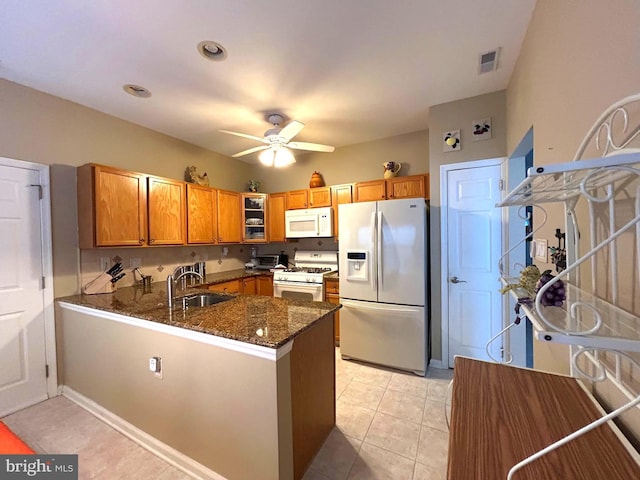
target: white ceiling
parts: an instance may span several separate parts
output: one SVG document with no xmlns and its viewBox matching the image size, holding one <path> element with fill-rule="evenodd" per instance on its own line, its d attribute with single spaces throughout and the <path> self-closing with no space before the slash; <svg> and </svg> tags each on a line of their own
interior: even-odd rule
<svg viewBox="0 0 640 480">
<path fill-rule="evenodd" d="M 251 140 L 217 132 L 221 128 L 260 136 L 270 127 L 265 114 L 277 112 L 307 125 L 294 140 L 342 146 L 427 129 L 429 106 L 507 88 L 536 0 L 142 0 L 1 0 L 0 5 L 0 77 L 55 95 L 226 155 L 259 145 Z M 195 49 L 201 40 L 217 41 L 229 51 L 225 62 L 207 61 Z M 499 70 L 478 76 L 478 55 L 501 46 Z M 143 85 L 153 93 L 150 99 L 139 99 L 123 93 L 122 86 L 128 83 Z M 241 159 L 253 163 L 256 154 Z"/>
</svg>

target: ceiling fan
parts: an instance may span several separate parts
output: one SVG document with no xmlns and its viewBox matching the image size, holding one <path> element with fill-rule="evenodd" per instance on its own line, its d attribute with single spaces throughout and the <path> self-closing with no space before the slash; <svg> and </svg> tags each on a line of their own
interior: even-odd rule
<svg viewBox="0 0 640 480">
<path fill-rule="evenodd" d="M 287 150 L 287 148 L 302 150 L 324 152 L 333 152 L 335 147 L 321 144 L 305 142 L 291 142 L 290 140 L 302 130 L 305 125 L 301 122 L 294 120 L 290 122 L 283 128 L 279 127 L 284 120 L 282 115 L 276 114 L 272 114 L 268 116 L 268 121 L 273 124 L 273 127 L 265 132 L 263 137 L 225 130 L 218 130 L 221 132 L 251 139 L 266 144 L 248 149 L 232 155 L 232 157 L 238 157 L 264 150 L 270 149 L 271 162 L 267 161 L 269 156 L 261 155 L 260 160 L 264 163 L 273 165 L 274 157 L 278 167 L 277 156 L 282 156 L 280 152 L 287 152 L 290 159 L 288 163 L 296 162 L 292 155 Z M 267 159 L 263 161 L 263 157 Z"/>
</svg>

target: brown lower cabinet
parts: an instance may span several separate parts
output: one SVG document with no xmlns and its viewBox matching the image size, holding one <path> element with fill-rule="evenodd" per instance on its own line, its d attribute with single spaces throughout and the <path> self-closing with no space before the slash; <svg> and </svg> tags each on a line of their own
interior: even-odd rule
<svg viewBox="0 0 640 480">
<path fill-rule="evenodd" d="M 257 292 L 257 286 L 256 277 L 246 277 L 242 279 L 242 293 L 246 295 L 255 295 Z"/>
<path fill-rule="evenodd" d="M 206 289 L 213 291 L 231 294 L 239 294 L 273 296 L 273 277 L 266 275 L 260 275 L 258 276 L 250 276 L 239 279 L 236 279 L 210 285 Z"/>
<path fill-rule="evenodd" d="M 256 277 L 257 285 L 257 294 L 265 296 L 273 296 L 274 292 L 273 291 L 273 277 L 265 275 L 260 276 Z"/>
<path fill-rule="evenodd" d="M 237 279 L 228 281 L 207 286 L 208 290 L 231 294 L 240 294 L 242 290 L 242 283 L 240 279 Z"/>
<path fill-rule="evenodd" d="M 325 287 L 324 291 L 325 301 L 331 303 L 336 304 L 340 304 L 339 285 L 339 278 L 325 278 Z M 336 344 L 339 344 L 340 338 L 340 314 L 337 310 L 334 315 L 334 320 L 335 340 Z"/>
</svg>

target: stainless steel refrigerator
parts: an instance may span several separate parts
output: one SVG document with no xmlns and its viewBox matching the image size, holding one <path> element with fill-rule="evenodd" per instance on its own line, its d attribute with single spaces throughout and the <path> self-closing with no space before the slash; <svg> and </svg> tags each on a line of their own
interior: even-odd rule
<svg viewBox="0 0 640 480">
<path fill-rule="evenodd" d="M 350 358 L 411 371 L 420 375 L 425 375 L 428 358 L 428 301 L 427 286 L 428 264 L 427 205 L 423 198 L 343 204 L 339 206 L 339 259 L 340 301 L 343 307 L 340 313 L 340 347 L 343 358 Z"/>
</svg>

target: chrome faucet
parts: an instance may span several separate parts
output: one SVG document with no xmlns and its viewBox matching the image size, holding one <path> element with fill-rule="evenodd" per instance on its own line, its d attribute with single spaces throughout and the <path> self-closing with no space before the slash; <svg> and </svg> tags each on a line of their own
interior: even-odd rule
<svg viewBox="0 0 640 480">
<path fill-rule="evenodd" d="M 167 275 L 167 300 L 169 308 L 173 308 L 174 304 L 174 298 L 176 287 L 177 282 L 184 277 L 188 275 L 193 275 L 199 278 L 202 283 L 204 280 L 203 274 L 190 270 L 186 270 L 176 276 L 175 280 L 173 275 Z"/>
</svg>

